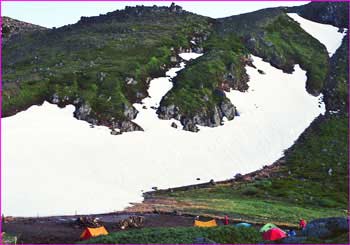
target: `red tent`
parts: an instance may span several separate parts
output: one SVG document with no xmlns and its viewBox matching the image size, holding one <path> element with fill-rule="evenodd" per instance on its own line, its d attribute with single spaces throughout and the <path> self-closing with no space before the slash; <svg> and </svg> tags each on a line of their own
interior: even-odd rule
<svg viewBox="0 0 350 245">
<path fill-rule="evenodd" d="M 282 230 L 278 228 L 273 228 L 263 233 L 263 239 L 266 240 L 272 241 L 279 240 L 283 238 L 287 237 L 287 234 Z"/>
</svg>

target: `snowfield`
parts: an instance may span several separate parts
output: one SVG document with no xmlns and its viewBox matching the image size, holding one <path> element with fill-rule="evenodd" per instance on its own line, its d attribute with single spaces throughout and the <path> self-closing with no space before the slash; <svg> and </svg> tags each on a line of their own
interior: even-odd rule
<svg viewBox="0 0 350 245">
<path fill-rule="evenodd" d="M 253 56 L 253 62 L 258 69 L 247 66 L 247 72 L 250 78 L 249 89 L 245 94 L 234 90 L 226 94 L 239 111 L 240 116 L 231 121 L 226 121 L 223 126 L 213 128 L 201 127 L 198 133 L 183 131 L 179 122 L 175 120 L 159 120 L 152 106 L 158 106 L 161 99 L 172 87 L 171 78 L 186 65 L 168 70 L 167 77 L 152 79 L 149 90 L 150 97 L 143 100 L 143 104 L 134 105 L 140 112 L 134 121 L 144 128 L 145 132 L 134 132 L 113 136 L 108 128 L 104 127 L 91 128 L 87 122 L 77 120 L 73 116 L 74 106 L 67 106 L 64 110 L 46 102 L 41 106 L 34 106 L 11 117 L 2 119 L 2 211 L 3 215 L 24 216 L 35 216 L 79 214 L 108 212 L 125 208 L 132 202 L 142 202 L 142 191 L 149 191 L 152 187 L 167 188 L 209 181 L 210 179 L 221 180 L 231 178 L 238 173 L 244 174 L 258 169 L 265 165 L 272 163 L 283 156 L 283 151 L 291 146 L 298 137 L 318 115 L 325 112 L 322 96 L 314 97 L 307 93 L 305 88 L 306 73 L 296 64 L 294 73 L 286 74 L 258 58 Z M 323 34 L 318 37 L 331 53 L 341 44 L 341 37 L 329 31 L 327 35 L 331 38 L 323 39 Z M 183 59 L 197 58 L 199 54 L 182 54 Z M 173 121 L 178 125 L 177 129 L 170 126 Z M 260 74 L 256 69 L 264 70 L 265 74 Z"/>
<path fill-rule="evenodd" d="M 294 20 L 299 23 L 302 29 L 307 32 L 316 39 L 326 46 L 328 52 L 330 57 L 333 55 L 340 46 L 343 38 L 346 34 L 347 29 L 345 29 L 343 33 L 338 32 L 339 28 L 331 25 L 325 24 L 319 24 L 321 23 L 311 21 L 304 18 L 295 13 L 288 13 L 287 15 Z"/>
<path fill-rule="evenodd" d="M 7 215 L 26 216 L 98 213 L 124 209 L 131 202 L 142 202 L 142 191 L 147 191 L 154 187 L 165 188 L 215 180 L 222 180 L 233 177 L 237 173 L 248 173 L 273 162 L 282 156 L 284 150 L 291 146 L 297 138 L 316 116 L 324 112 L 324 104 L 320 102 L 321 97 L 314 97 L 308 94 L 305 89 L 306 74 L 296 65 L 294 74 L 286 74 L 264 62 L 259 57 L 253 57 L 254 65 L 267 74 L 263 75 L 253 68 L 247 66 L 247 71 L 250 77 L 249 91 L 245 93 L 234 91 L 226 94 L 238 108 L 240 116 L 220 127 L 213 128 L 201 127 L 199 133 L 187 132 L 169 125 L 176 120 L 159 120 L 152 106 L 158 106 L 160 100 L 172 86 L 171 80 L 182 67 L 169 69 L 168 77 L 152 79 L 149 90 L 150 98 L 143 99 L 143 104 L 134 104 L 140 112 L 135 121 L 146 131 L 126 133 L 118 136 L 111 135 L 109 129 L 105 127 L 90 128 L 89 124 L 72 117 L 74 106 L 68 106 L 64 110 L 46 102 L 41 106 L 34 106 L 14 116 L 3 119 L 3 166 L 2 191 L 3 213 Z"/>
</svg>

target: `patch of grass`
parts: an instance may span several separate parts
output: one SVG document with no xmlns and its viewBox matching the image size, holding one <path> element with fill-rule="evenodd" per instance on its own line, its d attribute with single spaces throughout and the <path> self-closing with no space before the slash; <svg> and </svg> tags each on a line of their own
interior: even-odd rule
<svg viewBox="0 0 350 245">
<path fill-rule="evenodd" d="M 262 57 L 276 67 L 282 69 L 287 72 L 292 72 L 294 64 L 299 64 L 301 68 L 307 71 L 307 89 L 310 94 L 319 94 L 324 86 L 329 67 L 329 60 L 327 51 L 324 45 L 303 30 L 298 23 L 287 16 L 282 9 L 274 8 L 270 8 L 257 11 L 250 13 L 224 18 L 217 23 L 216 30 L 223 36 L 229 35 L 230 33 L 234 33 L 245 40 L 245 43 L 249 51 L 258 56 Z"/>
<path fill-rule="evenodd" d="M 122 232 L 113 233 L 109 235 L 99 237 L 82 242 L 83 243 L 90 243 L 92 244 L 97 243 L 116 244 L 114 243 L 123 244 L 129 243 L 134 244 L 148 244 L 152 243 L 163 244 L 190 244 L 195 243 L 195 238 L 206 238 L 218 243 L 257 243 L 261 241 L 261 234 L 254 228 L 243 228 L 245 227 L 238 228 L 231 226 L 220 226 L 218 227 L 207 228 L 191 227 L 163 228 L 147 228 Z"/>
<path fill-rule="evenodd" d="M 214 107 L 219 105 L 222 101 L 226 100 L 226 96 L 218 91 L 221 83 L 228 82 L 231 87 L 245 86 L 244 84 L 247 80 L 247 76 L 245 70 L 245 64 L 241 61 L 246 54 L 247 56 L 247 51 L 242 41 L 236 35 L 232 34 L 225 37 L 221 37 L 213 33 L 208 40 L 204 44 L 205 54 L 201 57 L 189 63 L 184 70 L 182 70 L 174 80 L 175 87 L 161 100 L 161 105 L 167 106 L 170 105 L 176 105 L 179 109 L 180 114 L 187 117 L 191 117 L 200 112 L 210 116 L 214 111 Z M 227 81 L 226 75 L 232 75 L 232 81 Z"/>
<path fill-rule="evenodd" d="M 273 43 L 267 52 L 271 51 L 275 54 L 269 54 L 269 57 L 278 56 L 287 64 L 300 64 L 301 68 L 307 71 L 307 89 L 312 94 L 318 94 L 323 89 L 329 67 L 328 66 L 328 56 L 326 48 L 317 40 L 303 30 L 298 23 L 283 14 L 278 17 L 275 21 L 266 26 L 266 32 L 265 41 Z"/>
<path fill-rule="evenodd" d="M 17 244 L 18 237 L 16 236 L 11 235 L 7 233 L 3 232 L 1 235 L 2 240 L 1 243 L 2 244 Z"/>
</svg>

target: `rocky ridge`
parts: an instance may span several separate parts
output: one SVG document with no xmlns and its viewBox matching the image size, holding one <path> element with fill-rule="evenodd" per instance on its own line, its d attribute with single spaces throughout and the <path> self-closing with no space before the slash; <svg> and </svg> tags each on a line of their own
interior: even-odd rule
<svg viewBox="0 0 350 245">
<path fill-rule="evenodd" d="M 2 16 L 2 34 L 3 42 L 5 42 L 11 38 L 11 37 L 20 33 L 26 32 L 41 31 L 46 30 L 47 28 L 29 23 L 21 21 L 4 16 L 3 18 Z"/>
</svg>

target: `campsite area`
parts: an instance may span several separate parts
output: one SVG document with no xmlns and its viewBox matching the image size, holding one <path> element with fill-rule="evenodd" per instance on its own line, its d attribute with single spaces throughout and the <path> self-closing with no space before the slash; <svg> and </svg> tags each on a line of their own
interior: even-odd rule
<svg viewBox="0 0 350 245">
<path fill-rule="evenodd" d="M 76 221 L 80 216 L 55 216 L 53 217 L 25 218 L 16 218 L 12 220 L 8 218 L 6 222 L 3 222 L 3 232 L 15 235 L 18 237 L 17 243 L 74 243 L 79 241 L 80 234 L 83 232 L 84 228 L 79 225 Z M 143 215 L 145 219 L 144 227 L 166 227 L 189 226 L 193 226 L 193 217 L 189 216 L 181 216 L 166 214 L 159 214 L 147 213 Z M 131 213 L 111 213 L 109 214 L 93 215 L 94 219 L 97 216 L 109 232 L 113 232 L 120 231 L 117 225 L 119 221 L 135 214 Z"/>
<path fill-rule="evenodd" d="M 148 228 L 157 228 L 161 227 L 165 228 L 176 227 L 193 227 L 195 216 L 186 214 L 164 213 L 149 212 L 145 213 L 135 213 L 118 212 L 113 213 L 85 216 L 73 215 L 75 216 L 59 216 L 30 218 L 14 218 L 8 217 L 3 220 L 3 232 L 17 236 L 17 243 L 71 243 L 79 242 L 79 238 L 84 229 L 84 227 L 76 221 L 81 217 L 98 218 L 109 233 L 118 232 L 117 234 L 123 232 L 118 226 L 118 222 L 129 217 L 129 216 L 138 215 L 144 217 L 144 223 L 141 229 Z M 216 222 L 219 227 L 223 226 L 224 222 L 220 219 L 216 219 Z M 203 217 L 199 217 L 204 221 L 211 220 L 211 217 Z M 256 224 L 252 226 L 257 229 L 262 225 Z M 130 228 L 125 232 L 132 231 L 139 228 Z M 295 227 L 285 227 L 279 226 L 284 229 L 297 228 Z M 230 225 L 237 224 L 237 221 L 234 222 L 230 221 Z"/>
</svg>

